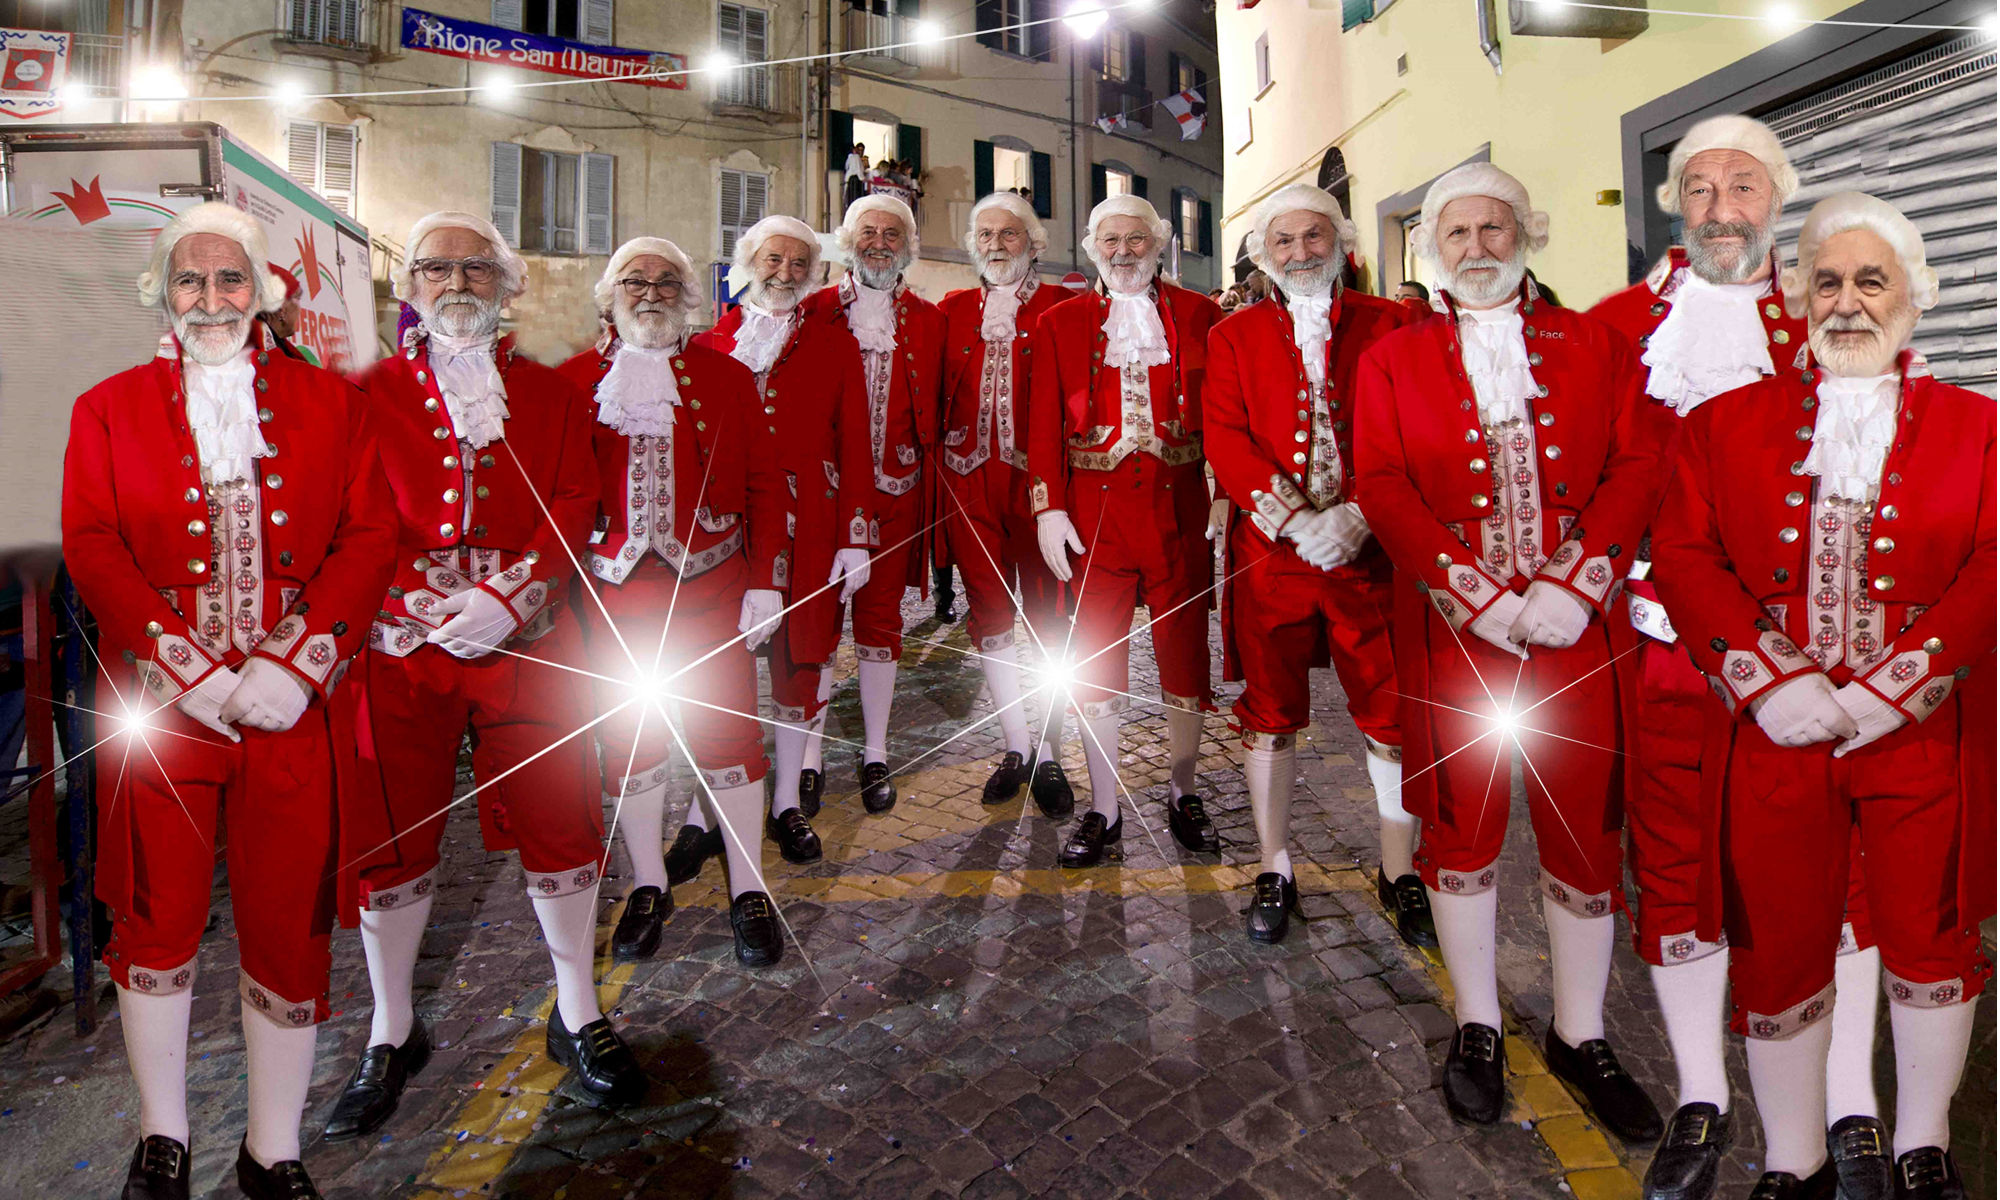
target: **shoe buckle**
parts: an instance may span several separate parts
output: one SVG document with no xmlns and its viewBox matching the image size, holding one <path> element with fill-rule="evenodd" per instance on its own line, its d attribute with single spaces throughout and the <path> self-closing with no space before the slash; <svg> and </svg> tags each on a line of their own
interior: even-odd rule
<svg viewBox="0 0 2000 1200">
<path fill-rule="evenodd" d="M 752 899 L 743 905 L 743 914 L 746 919 L 760 919 L 769 916 L 768 905 L 761 899 Z"/>
<path fill-rule="evenodd" d="M 1945 1176 L 1942 1156 L 1922 1155 L 1912 1155 L 1904 1159 L 1898 1166 L 1902 1187 L 1906 1190 L 1943 1182 Z"/>
<path fill-rule="evenodd" d="M 161 1172 L 177 1178 L 181 1172 L 182 1160 L 186 1152 L 180 1144 L 161 1140 L 148 1140 L 141 1168 L 149 1172 Z"/>
<path fill-rule="evenodd" d="M 1883 1155 L 1879 1131 L 1873 1124 L 1849 1129 L 1844 1132 L 1841 1140 L 1843 1157 L 1853 1157 L 1868 1156 L 1879 1157 Z"/>
</svg>

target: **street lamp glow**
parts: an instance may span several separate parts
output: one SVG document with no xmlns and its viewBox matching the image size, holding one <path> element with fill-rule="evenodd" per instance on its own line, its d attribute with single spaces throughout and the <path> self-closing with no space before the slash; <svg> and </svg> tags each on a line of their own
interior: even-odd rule
<svg viewBox="0 0 2000 1200">
<path fill-rule="evenodd" d="M 1764 19 L 1767 24 L 1781 28 L 1799 23 L 1799 18 L 1796 9 L 1787 4 L 1774 4 L 1764 13 Z"/>
<path fill-rule="evenodd" d="M 702 68 L 707 71 L 718 73 L 728 71 L 737 65 L 733 56 L 724 51 L 714 51 L 705 56 L 702 62 Z"/>
<path fill-rule="evenodd" d="M 305 90 L 302 84 L 294 79 L 286 79 L 278 82 L 272 89 L 273 101 L 282 107 L 296 106 L 303 98 Z"/>
<path fill-rule="evenodd" d="M 487 78 L 475 88 L 481 98 L 489 100 L 503 100 L 512 94 L 518 86 L 513 81 L 502 76 L 495 75 Z"/>
<path fill-rule="evenodd" d="M 174 101 L 186 99 L 189 94 L 186 84 L 177 72 L 163 66 L 151 66 L 142 70 L 133 78 L 133 100 L 140 101 Z"/>
<path fill-rule="evenodd" d="M 942 30 L 936 22 L 928 20 L 918 20 L 911 27 L 911 39 L 920 44 L 927 44 L 937 42 L 942 36 Z"/>
<path fill-rule="evenodd" d="M 1077 36 L 1087 38 L 1095 35 L 1108 22 L 1108 14 L 1096 0 L 1080 0 L 1063 16 L 1063 21 Z"/>
<path fill-rule="evenodd" d="M 83 103 L 91 98 L 90 89 L 84 84 L 72 81 L 64 84 L 57 89 L 57 97 L 64 105 L 74 105 Z"/>
</svg>

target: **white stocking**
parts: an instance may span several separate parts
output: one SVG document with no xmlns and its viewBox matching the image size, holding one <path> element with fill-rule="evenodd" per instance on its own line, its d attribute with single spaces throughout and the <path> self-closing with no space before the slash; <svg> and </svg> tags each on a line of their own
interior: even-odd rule
<svg viewBox="0 0 2000 1200">
<path fill-rule="evenodd" d="M 1549 935 L 1553 999 L 1553 1025 L 1559 1037 L 1571 1047 L 1604 1037 L 1603 1007 L 1615 942 L 1615 921 L 1609 913 L 1595 917 L 1579 915 L 1544 893 L 1543 907 Z"/>
<path fill-rule="evenodd" d="M 1171 793 L 1174 799 L 1194 793 L 1203 721 L 1203 715 L 1198 711 L 1189 711 L 1169 707 L 1166 712 L 1171 778 Z"/>
<path fill-rule="evenodd" d="M 1377 800 L 1383 873 L 1392 881 L 1414 872 L 1413 855 L 1420 822 L 1403 808 L 1401 793 L 1402 783 L 1402 764 L 1374 753 L 1372 740 L 1366 758 L 1368 772 Z"/>
<path fill-rule="evenodd" d="M 1455 997 L 1455 1019 L 1459 1025 L 1478 1023 L 1498 1030 L 1503 1027 L 1498 992 L 1495 942 L 1498 893 L 1494 887 L 1468 895 L 1429 890 L 1434 923 Z"/>
<path fill-rule="evenodd" d="M 858 663 L 858 672 L 864 728 L 864 762 L 887 762 L 886 741 L 894 688 L 898 670 L 898 662 L 865 660 Z"/>
<path fill-rule="evenodd" d="M 1091 789 L 1091 810 L 1104 816 L 1109 824 L 1116 825 L 1119 819 L 1119 784 L 1117 770 L 1119 750 L 1119 719 L 1116 713 L 1081 718 L 1085 758 Z"/>
<path fill-rule="evenodd" d="M 301 1159 L 300 1122 L 307 1100 L 314 1064 L 317 1026 L 294 1027 L 277 1023 L 246 1003 L 241 1013 L 247 1063 L 248 1109 L 245 1142 L 252 1158 L 268 1169 L 278 1162 Z"/>
<path fill-rule="evenodd" d="M 130 1068 L 140 1096 L 140 1137 L 162 1135 L 188 1146 L 190 1137 L 186 1095 L 186 1055 L 193 991 L 186 989 L 162 995 L 142 993 L 118 987 L 119 1015 Z"/>
<path fill-rule="evenodd" d="M 607 796 L 607 803 L 611 805 L 632 866 L 634 887 L 654 887 L 666 890 L 668 883 L 664 862 L 663 839 L 664 813 L 668 783 L 664 778 L 658 782 L 629 790 L 620 801 L 616 796 Z"/>
<path fill-rule="evenodd" d="M 1827 1061 L 1826 1122 L 1829 1128 L 1844 1117 L 1855 1115 L 1879 1117 L 1879 1104 L 1874 1083 L 1873 1064 L 1881 986 L 1880 951 L 1873 947 L 1836 957 L 1835 975 L 1836 992 L 1830 1019 L 1833 1030 Z"/>
<path fill-rule="evenodd" d="M 1030 750 L 1028 723 L 1025 708 L 1021 702 L 1022 694 L 1019 668 L 1015 663 L 996 655 L 981 658 L 982 669 L 1008 750 L 1027 757 Z"/>
<path fill-rule="evenodd" d="M 369 1045 L 401 1046 L 408 1037 L 413 1023 L 412 984 L 421 941 L 434 898 L 434 888 L 405 906 L 392 909 L 361 911 L 359 921 L 374 1003 Z"/>
<path fill-rule="evenodd" d="M 808 725 L 807 739 L 801 769 L 824 771 L 823 751 L 824 731 L 828 714 L 828 707 L 834 684 L 833 665 L 831 661 L 821 666 L 817 691 L 818 711 Z"/>
<path fill-rule="evenodd" d="M 762 821 L 763 806 L 762 785 L 758 782 L 723 789 L 715 794 L 714 801 L 721 815 L 727 876 L 731 899 L 748 891 L 768 891 L 761 868 L 762 850 L 764 843 Z"/>
<path fill-rule="evenodd" d="M 594 963 L 597 889 L 592 887 L 560 897 L 533 897 L 533 906 L 542 929 L 557 980 L 557 1003 L 564 1025 L 573 1033 L 601 1018 L 594 982 Z"/>
<path fill-rule="evenodd" d="M 684 824 L 693 826 L 705 833 L 713 828 L 712 807 L 701 788 L 697 787 L 690 799 L 684 819 Z"/>
<path fill-rule="evenodd" d="M 1949 1108 L 1960 1083 L 1973 1031 L 1976 1004 L 1961 1001 L 1933 1008 L 1896 1003 L 1889 1006 L 1897 1072 L 1896 1112 L 1893 1135 L 1894 1153 L 1898 1156 L 1910 1150 L 1926 1146 L 1950 1149 Z"/>
<path fill-rule="evenodd" d="M 1725 1062 L 1726 1015 L 1725 1006 L 1728 987 L 1728 952 L 1721 950 L 1691 961 L 1649 968 L 1678 1077 L 1677 1107 L 1704 1101 L 1725 1112 L 1729 1109 L 1730 1091 Z"/>
<path fill-rule="evenodd" d="M 1765 1139 L 1765 1171 L 1783 1171 L 1804 1180 L 1826 1162 L 1824 1100 L 1827 1049 L 1833 1034 L 1831 1020 L 1815 1021 L 1786 1039 L 1746 1038 L 1750 1081 Z"/>
<path fill-rule="evenodd" d="M 774 729 L 773 739 L 774 747 L 772 769 L 774 775 L 772 796 L 770 803 L 770 815 L 775 818 L 787 810 L 798 807 L 800 780 L 809 735 L 805 728 L 781 722 Z"/>
<path fill-rule="evenodd" d="M 1296 775 L 1296 745 L 1288 739 L 1284 749 L 1246 748 L 1243 770 L 1249 793 L 1250 804 L 1260 843 L 1262 873 L 1276 872 L 1291 880 L 1293 873 L 1288 851 L 1288 838 L 1293 788 Z"/>
</svg>

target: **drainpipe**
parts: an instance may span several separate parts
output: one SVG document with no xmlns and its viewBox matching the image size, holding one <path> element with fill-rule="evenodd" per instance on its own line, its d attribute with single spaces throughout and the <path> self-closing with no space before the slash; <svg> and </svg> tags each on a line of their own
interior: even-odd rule
<svg viewBox="0 0 2000 1200">
<path fill-rule="evenodd" d="M 1477 28 L 1480 48 L 1498 75 L 1502 73 L 1502 64 L 1492 0 L 1474 0 L 1477 20 Z"/>
</svg>

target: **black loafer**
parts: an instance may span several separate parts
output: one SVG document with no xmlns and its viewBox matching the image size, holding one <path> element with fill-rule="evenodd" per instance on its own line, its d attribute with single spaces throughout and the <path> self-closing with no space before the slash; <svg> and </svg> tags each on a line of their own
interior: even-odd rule
<svg viewBox="0 0 2000 1200">
<path fill-rule="evenodd" d="M 1716 1190 L 1720 1163 L 1733 1142 L 1733 1124 L 1728 1113 L 1706 1101 L 1681 1106 L 1674 1112 L 1646 1170 L 1642 1184 L 1642 1200 L 1710 1200 Z"/>
<path fill-rule="evenodd" d="M 1949 1152 L 1934 1146 L 1925 1146 L 1907 1152 L 1897 1158 L 1895 1165 L 1895 1196 L 1900 1200 L 1964 1200 L 1966 1194 L 1959 1170 Z"/>
<path fill-rule="evenodd" d="M 338 1142 L 370 1134 L 385 1124 L 395 1111 L 409 1079 L 422 1070 L 431 1055 L 432 1045 L 427 1025 L 419 1014 L 415 1017 L 409 1034 L 401 1046 L 378 1044 L 367 1046 L 335 1105 L 322 1133 L 325 1141 Z"/>
<path fill-rule="evenodd" d="M 934 617 L 937 623 L 941 625 L 951 624 L 955 619 L 954 607 L 950 602 L 934 607 Z"/>
<path fill-rule="evenodd" d="M 1030 786 L 1031 797 L 1045 817 L 1057 819 L 1070 815 L 1074 807 L 1074 792 L 1059 761 L 1045 760 L 1035 765 Z"/>
<path fill-rule="evenodd" d="M 661 939 L 664 921 L 674 908 L 671 893 L 655 886 L 641 886 L 633 890 L 614 930 L 612 941 L 614 962 L 632 962 L 648 960 L 656 953 Z"/>
<path fill-rule="evenodd" d="M 187 1146 L 174 1139 L 158 1134 L 144 1137 L 135 1149 L 120 1200 L 189 1200 L 191 1159 Z"/>
<path fill-rule="evenodd" d="M 868 762 L 863 765 L 859 774 L 860 793 L 864 809 L 872 815 L 886 812 L 893 808 L 897 799 L 897 791 L 890 777 L 890 770 L 884 762 Z"/>
<path fill-rule="evenodd" d="M 1829 1161 L 1808 1178 L 1802 1179 L 1788 1172 L 1769 1171 L 1761 1175 L 1750 1194 L 1750 1200 L 1835 1200 L 1837 1178 L 1833 1164 Z"/>
<path fill-rule="evenodd" d="M 800 776 L 799 797 L 799 809 L 809 819 L 816 816 L 821 808 L 824 790 L 824 772 L 814 769 L 803 769 Z"/>
<path fill-rule="evenodd" d="M 1280 942 L 1287 932 L 1290 914 L 1298 910 L 1299 902 L 1294 880 L 1276 872 L 1264 872 L 1254 880 L 1252 900 L 1246 916 L 1247 934 L 1252 941 L 1269 944 Z"/>
<path fill-rule="evenodd" d="M 1459 1121 L 1490 1126 L 1500 1118 L 1506 1099 L 1504 1042 L 1498 1030 L 1484 1024 L 1469 1023 L 1460 1027 L 1452 1040 L 1443 1074 L 1442 1084 L 1449 1112 Z"/>
<path fill-rule="evenodd" d="M 785 860 L 797 864 L 811 863 L 820 860 L 823 852 L 820 839 L 799 807 L 791 807 L 774 817 L 767 818 L 766 835 L 778 845 Z"/>
<path fill-rule="evenodd" d="M 735 938 L 735 951 L 737 959 L 746 966 L 761 967 L 775 964 L 781 959 L 783 950 L 781 933 L 770 896 L 762 891 L 747 891 L 732 900 L 730 918 Z"/>
<path fill-rule="evenodd" d="M 1388 918 L 1395 924 L 1402 939 L 1412 947 L 1434 950 L 1439 945 L 1426 889 L 1419 877 L 1414 874 L 1406 874 L 1391 881 L 1378 866 L 1377 888 L 1379 900 Z"/>
<path fill-rule="evenodd" d="M 1844 1200 L 1890 1200 L 1898 1194 L 1895 1186 L 1896 1172 L 1890 1153 L 1892 1143 L 1885 1125 L 1880 1118 L 1861 1115 L 1851 1115 L 1838 1120 L 1827 1132 L 1826 1141 L 1830 1161 L 1835 1169 L 1839 1195 Z"/>
<path fill-rule="evenodd" d="M 559 1006 L 551 1013 L 546 1032 L 546 1048 L 551 1060 L 571 1069 L 587 1102 L 603 1107 L 614 1107 L 633 1103 L 645 1094 L 647 1080 L 636 1058 L 607 1019 L 602 1017 L 573 1032 L 565 1028 Z"/>
<path fill-rule="evenodd" d="M 724 849 L 722 836 L 719 830 L 704 830 L 691 824 L 684 824 L 664 859 L 670 885 L 684 883 L 698 875 L 704 862 L 709 858 L 722 855 Z"/>
<path fill-rule="evenodd" d="M 1219 851 L 1219 839 L 1213 824 L 1206 815 L 1203 802 L 1199 796 L 1191 793 L 1176 799 L 1170 797 L 1167 803 L 1168 822 L 1172 835 L 1183 848 L 1196 853 L 1214 853 Z"/>
<path fill-rule="evenodd" d="M 989 805 L 1002 803 L 1015 797 L 1024 783 L 1030 778 L 1031 769 L 1023 755 L 1018 752 L 1007 751 L 984 785 L 981 803 Z"/>
<path fill-rule="evenodd" d="M 1093 811 L 1085 814 L 1064 845 L 1059 856 L 1060 866 L 1067 868 L 1079 868 L 1093 866 L 1101 861 L 1107 845 L 1118 842 L 1122 834 L 1122 814 L 1117 824 L 1111 824 L 1100 814 Z"/>
<path fill-rule="evenodd" d="M 321 1200 L 321 1193 L 312 1182 L 300 1160 L 283 1160 L 267 1168 L 255 1160 L 247 1149 L 247 1142 L 240 1146 L 236 1166 L 237 1181 L 242 1194 L 250 1200 Z"/>
<path fill-rule="evenodd" d="M 1599 1123 L 1628 1142 L 1650 1143 L 1662 1137 L 1664 1126 L 1657 1107 L 1619 1063 L 1606 1039 L 1592 1039 L 1573 1049 L 1550 1028 L 1544 1040 L 1544 1051 L 1551 1073 L 1575 1089 Z"/>
</svg>

